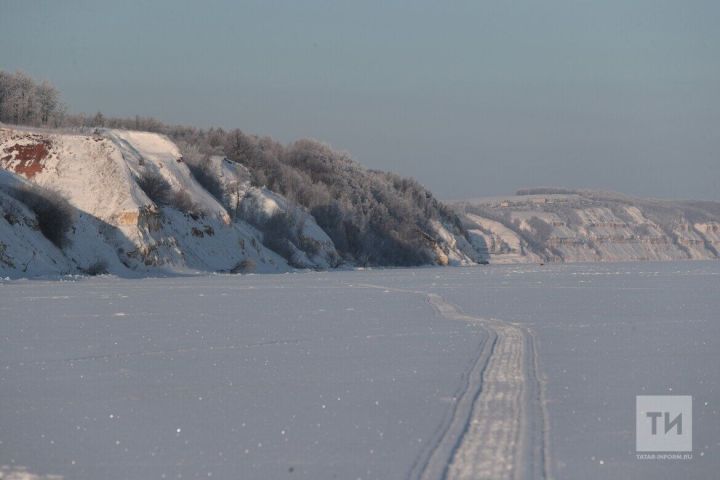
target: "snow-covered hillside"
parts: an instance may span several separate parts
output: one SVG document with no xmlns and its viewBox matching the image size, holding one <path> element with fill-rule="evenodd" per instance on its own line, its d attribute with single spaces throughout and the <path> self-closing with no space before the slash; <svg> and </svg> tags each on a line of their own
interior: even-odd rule
<svg viewBox="0 0 720 480">
<path fill-rule="evenodd" d="M 190 154 L 162 134 L 114 129 L 85 129 L 72 132 L 0 126 L 0 275 L 13 277 L 106 272 L 124 276 L 203 272 L 285 272 L 296 268 L 325 269 L 364 263 L 362 256 L 348 253 L 347 220 L 336 221 L 346 234 L 340 241 L 325 217 L 322 229 L 310 210 L 261 185 L 243 163 L 220 155 Z M 412 247 L 427 251 L 426 261 L 440 265 L 466 265 L 476 263 L 499 263 L 703 259 L 718 258 L 720 249 L 720 205 L 710 202 L 675 202 L 635 199 L 615 194 L 585 191 L 539 191 L 516 196 L 474 200 L 456 204 L 465 225 L 460 225 L 455 216 L 426 214 L 409 232 L 419 241 Z M 338 182 L 366 175 L 359 165 L 349 164 Z M 392 208 L 402 212 L 401 201 Z M 333 240 L 345 243 L 338 250 Z"/>
<path fill-rule="evenodd" d="M 0 170 L 0 273 L 5 272 L 31 276 L 57 271 L 67 271 L 71 269 L 71 264 L 59 249 L 40 233 L 36 216 L 27 206 L 6 193 L 10 189 L 24 188 L 28 182 L 19 177 L 4 171 Z"/>
<path fill-rule="evenodd" d="M 339 256 L 332 240 L 305 208 L 266 188 L 251 185 L 252 176 L 245 166 L 217 155 L 199 159 L 184 159 L 177 145 L 163 135 L 146 132 L 106 129 L 94 129 L 71 133 L 38 129 L 0 128 L 0 170 L 3 174 L 0 186 L 0 275 L 12 277 L 105 272 L 131 276 L 174 272 L 215 271 L 250 272 L 283 272 L 295 268 L 328 269 L 353 260 Z M 18 191 L 29 191 L 36 197 L 47 193 L 58 194 L 70 203 L 69 228 L 61 233 L 62 245 L 48 241 L 33 211 L 24 204 Z M 469 264 L 478 260 L 477 253 L 463 235 L 433 219 L 427 248 L 434 254 L 437 264 Z M 278 215 L 291 219 L 292 233 L 278 243 L 266 226 Z M 190 167 L 211 173 L 216 184 L 211 188 L 198 182 Z"/>
<path fill-rule="evenodd" d="M 76 273 L 101 265 L 110 272 L 119 274 L 206 271 L 242 269 L 263 272 L 282 272 L 290 269 L 286 260 L 264 246 L 262 234 L 247 222 L 232 218 L 224 206 L 198 184 L 185 164 L 176 146 L 165 137 L 153 133 L 104 130 L 86 134 L 61 134 L 52 132 L 0 129 L 0 165 L 3 169 L 2 213 L 0 247 L 1 256 L 0 274 L 11 276 Z M 6 191 L 19 187 L 32 189 L 34 185 L 56 191 L 66 198 L 76 211 L 66 245 L 61 249 L 49 243 L 34 225 L 34 216 Z M 149 198 L 140 186 L 143 178 L 161 177 L 169 187 L 169 204 L 161 204 Z M 7 218 L 14 210 L 19 221 L 11 222 Z M 308 260 L 305 267 L 326 266 L 321 262 L 315 264 Z"/>
<path fill-rule="evenodd" d="M 486 249 L 489 260 L 493 263 L 508 263 L 554 261 L 574 262 L 605 261 L 704 259 L 717 259 L 720 248 L 720 204 L 709 202 L 678 202 L 631 198 L 611 193 L 587 191 L 578 191 L 571 193 L 539 193 L 497 198 L 479 199 L 460 203 L 455 206 L 463 212 L 463 220 L 477 249 Z"/>
</svg>

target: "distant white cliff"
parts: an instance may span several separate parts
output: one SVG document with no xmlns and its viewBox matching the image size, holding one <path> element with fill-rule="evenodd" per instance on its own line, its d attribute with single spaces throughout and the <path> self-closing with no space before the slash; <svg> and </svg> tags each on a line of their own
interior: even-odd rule
<svg viewBox="0 0 720 480">
<path fill-rule="evenodd" d="M 490 263 L 623 261 L 695 259 L 715 259 L 719 257 L 720 245 L 720 203 L 696 201 L 672 201 L 634 198 L 614 193 L 581 190 L 549 189 L 544 188 L 521 191 L 520 195 L 479 199 L 457 202 L 454 206 L 460 213 L 473 244 Z"/>
</svg>

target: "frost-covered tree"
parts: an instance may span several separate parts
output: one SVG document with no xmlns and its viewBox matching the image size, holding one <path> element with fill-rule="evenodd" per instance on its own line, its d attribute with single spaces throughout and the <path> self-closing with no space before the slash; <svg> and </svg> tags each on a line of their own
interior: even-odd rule
<svg viewBox="0 0 720 480">
<path fill-rule="evenodd" d="M 39 109 L 40 123 L 44 125 L 48 124 L 54 114 L 59 112 L 59 108 L 60 104 L 59 99 L 59 93 L 48 81 L 42 81 L 36 88 L 36 93 L 38 101 Z"/>
<path fill-rule="evenodd" d="M 28 75 L 22 72 L 11 73 L 0 71 L 0 122 L 30 125 L 57 125 L 57 116 L 62 115 L 63 109 L 59 99 L 59 93 L 47 80 L 38 84 Z"/>
<path fill-rule="evenodd" d="M 104 127 L 105 125 L 105 117 L 102 113 L 98 111 L 94 116 L 92 120 L 92 126 L 95 127 Z"/>
</svg>

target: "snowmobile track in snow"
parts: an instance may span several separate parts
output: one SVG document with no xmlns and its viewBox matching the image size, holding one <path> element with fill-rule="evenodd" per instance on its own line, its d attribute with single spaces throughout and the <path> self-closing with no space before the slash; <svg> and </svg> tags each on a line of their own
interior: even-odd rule
<svg viewBox="0 0 720 480">
<path fill-rule="evenodd" d="M 411 472 L 410 477 L 424 480 L 437 479 L 548 479 L 547 421 L 541 384 L 537 376 L 538 368 L 534 337 L 528 330 L 496 319 L 486 319 L 467 315 L 438 295 L 431 293 L 426 295 L 430 304 L 444 318 L 474 323 L 485 332 L 486 337 L 472 367 L 467 374 L 464 387 L 456 399 L 454 407 L 430 450 L 424 453 Z"/>
<path fill-rule="evenodd" d="M 438 294 L 361 283 L 361 287 L 423 295 L 439 315 L 448 320 L 469 322 L 481 329 L 486 337 L 469 371 L 464 374 L 464 384 L 454 397 L 454 405 L 433 439 L 412 466 L 407 478 L 423 480 L 501 480 L 550 479 L 549 463 L 549 427 L 542 383 L 538 377 L 539 366 L 534 335 L 528 329 L 497 319 L 489 319 L 468 315 Z"/>
</svg>

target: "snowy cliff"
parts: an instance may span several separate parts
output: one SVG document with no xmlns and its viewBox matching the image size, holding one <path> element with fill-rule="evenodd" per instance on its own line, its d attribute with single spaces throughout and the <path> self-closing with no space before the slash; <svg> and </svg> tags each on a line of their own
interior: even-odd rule
<svg viewBox="0 0 720 480">
<path fill-rule="evenodd" d="M 136 275 L 191 272 L 283 272 L 298 268 L 325 269 L 349 263 L 338 254 L 331 239 L 307 209 L 266 188 L 251 185 L 252 174 L 242 165 L 220 156 L 202 158 L 202 172 L 211 172 L 214 183 L 211 188 L 197 180 L 198 165 L 183 157 L 176 144 L 161 134 L 125 130 L 89 129 L 70 133 L 50 130 L 0 127 L 0 275 L 12 277 L 107 272 L 122 275 Z M 475 261 L 476 253 L 460 232 L 452 233 L 438 222 L 434 222 L 427 248 L 435 254 L 436 264 L 466 264 Z M 271 227 L 279 217 L 291 218 L 292 231 L 282 233 L 281 243 Z"/>
<path fill-rule="evenodd" d="M 176 146 L 165 137 L 153 133 L 120 131 L 98 131 L 92 134 L 62 134 L 50 132 L 0 129 L 0 166 L 2 170 L 0 190 L 0 274 L 11 276 L 76 273 L 93 268 L 120 274 L 207 271 L 251 270 L 261 272 L 282 272 L 290 269 L 286 260 L 263 245 L 262 233 L 242 220 L 232 218 L 224 206 L 197 183 L 184 163 Z M 67 233 L 67 241 L 62 246 L 54 245 L 42 235 L 32 210 L 24 206 L 17 190 L 39 188 L 60 193 L 73 208 L 72 226 Z M 146 178 L 161 178 L 167 203 L 151 199 L 141 186 Z M 308 267 L 323 266 L 308 262 Z"/>
<path fill-rule="evenodd" d="M 460 211 L 473 243 L 491 263 L 612 261 L 699 259 L 718 259 L 720 248 L 720 204 L 711 202 L 671 201 L 632 198 L 618 194 L 583 190 L 555 193 L 550 189 L 537 189 L 522 195 L 472 200 L 456 203 L 456 208 Z"/>
</svg>

